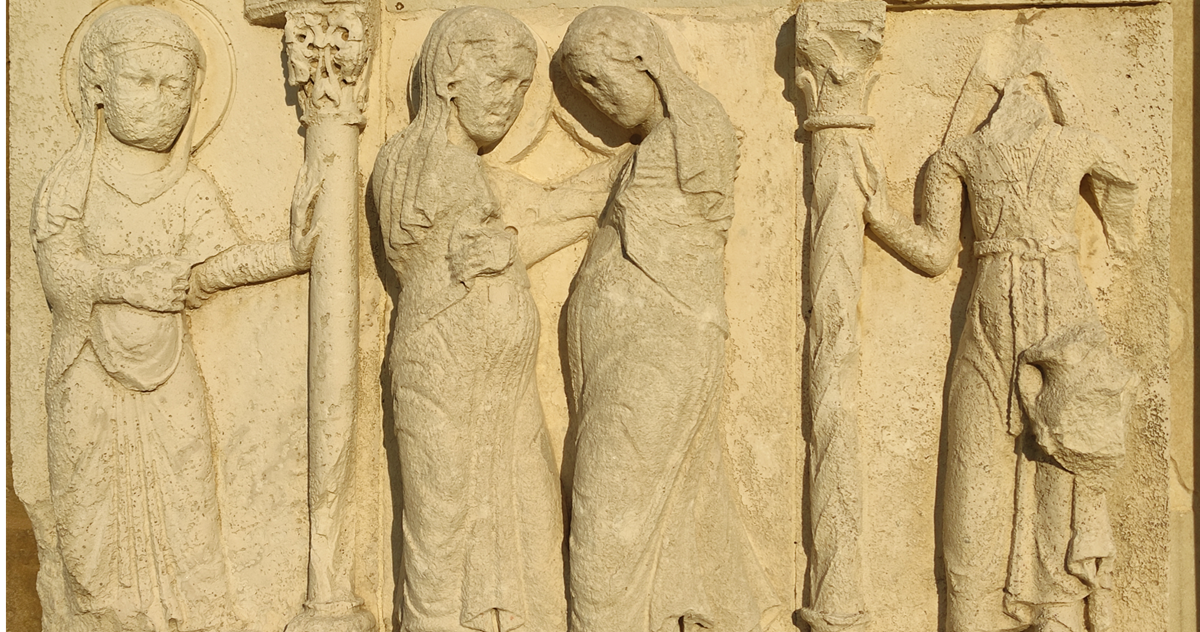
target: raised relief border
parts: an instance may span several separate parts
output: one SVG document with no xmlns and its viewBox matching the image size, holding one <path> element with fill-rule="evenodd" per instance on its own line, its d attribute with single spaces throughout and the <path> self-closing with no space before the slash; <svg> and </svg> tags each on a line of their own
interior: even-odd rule
<svg viewBox="0 0 1200 632">
<path fill-rule="evenodd" d="M 972 9 L 1056 7 L 1132 5 L 1136 6 L 1158 4 L 1164 0 L 905 0 L 888 0 L 888 10 L 944 9 L 949 8 Z M 506 0 L 478 0 L 473 4 L 511 10 L 518 6 L 522 8 L 536 8 L 553 6 L 560 9 L 583 9 L 596 5 L 586 0 L 566 0 L 562 1 L 540 0 L 527 0 L 517 3 Z M 766 0 L 674 0 L 666 6 L 679 9 L 710 8 L 722 8 L 736 6 L 776 9 L 780 5 Z M 386 12 L 394 14 L 404 14 L 426 9 L 448 10 L 460 5 L 453 0 L 384 0 L 382 4 Z M 645 8 L 646 2 L 636 0 L 606 0 L 606 5 L 636 8 Z M 263 6 L 283 4 L 277 1 L 258 3 Z"/>
</svg>

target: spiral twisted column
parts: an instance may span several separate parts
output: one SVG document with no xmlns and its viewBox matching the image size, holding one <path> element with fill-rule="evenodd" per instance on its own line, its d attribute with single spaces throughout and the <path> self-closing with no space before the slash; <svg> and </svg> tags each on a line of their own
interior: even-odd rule
<svg viewBox="0 0 1200 632">
<path fill-rule="evenodd" d="M 809 549 L 807 587 L 802 615 L 815 632 L 862 630 L 868 619 L 862 588 L 863 565 L 859 547 L 862 524 L 862 472 L 859 450 L 859 430 L 855 399 L 860 374 L 857 310 L 861 292 L 865 198 L 862 184 L 866 176 L 863 157 L 874 123 L 865 113 L 870 89 L 878 75 L 871 70 L 882 43 L 886 4 L 882 1 L 804 2 L 797 11 L 797 83 L 805 92 L 808 109 L 804 127 L 810 134 L 812 196 L 808 206 L 805 294 L 809 308 L 805 346 L 804 399 L 808 413 L 807 518 Z"/>
</svg>

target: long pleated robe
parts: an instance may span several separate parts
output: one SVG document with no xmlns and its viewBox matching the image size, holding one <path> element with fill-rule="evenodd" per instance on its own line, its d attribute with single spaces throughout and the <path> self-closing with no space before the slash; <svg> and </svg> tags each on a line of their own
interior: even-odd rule
<svg viewBox="0 0 1200 632">
<path fill-rule="evenodd" d="M 999 143 L 977 133 L 948 144 L 930 161 L 929 190 L 959 194 L 964 181 L 972 202 L 978 269 L 952 370 L 948 412 L 943 536 L 948 590 L 947 626 L 954 632 L 1020 629 L 1041 621 L 1054 630 L 1105 632 L 1112 623 L 1107 602 L 1115 550 L 1103 491 L 1087 484 L 1040 448 L 1017 396 L 1018 361 L 1023 352 L 1072 328 L 1087 326 L 1104 331 L 1078 262 L 1079 243 L 1072 230 L 1079 183 L 1087 174 L 1105 194 L 1099 196 L 1105 217 L 1129 212 L 1136 187 L 1120 154 L 1104 139 L 1079 129 L 1046 122 L 1024 143 Z M 1109 432 L 1122 437 L 1121 419 L 1113 419 Z M 957 217 L 960 205 L 948 204 L 945 211 Z"/>
<path fill-rule="evenodd" d="M 571 629 L 581 632 L 654 632 L 699 626 L 724 632 L 758 630 L 762 615 L 778 602 L 745 533 L 724 460 L 719 416 L 725 371 L 724 246 L 732 215 L 731 178 L 723 191 L 688 193 L 680 185 L 674 123 L 667 119 L 644 140 L 623 170 L 575 281 L 567 307 L 571 383 L 579 426 L 574 477 L 570 545 Z"/>
<path fill-rule="evenodd" d="M 401 284 L 390 356 L 392 390 L 401 469 L 404 591 L 401 628 L 407 632 L 505 631 L 520 627 L 531 632 L 561 632 L 565 627 L 565 595 L 563 587 L 561 491 L 537 390 L 535 368 L 540 325 L 523 264 L 515 255 L 513 235 L 503 229 L 478 157 L 452 145 L 439 154 L 439 164 L 429 165 L 425 183 L 439 208 L 402 227 L 400 218 L 386 230 L 394 247 L 389 255 Z M 381 167 L 389 170 L 392 145 L 385 147 Z"/>
<path fill-rule="evenodd" d="M 67 220 L 62 230 L 39 244 L 38 252 L 48 297 L 56 308 L 47 385 L 50 483 L 63 562 L 75 612 L 86 617 L 98 617 L 128 628 L 159 632 L 213 629 L 222 623 L 227 613 L 228 587 L 221 540 L 211 432 L 203 385 L 183 314 L 150 312 L 125 304 L 91 303 L 90 297 L 99 268 L 123 268 L 156 256 L 176 256 L 196 264 L 237 243 L 216 186 L 206 174 L 190 166 L 178 181 L 153 199 L 136 202 L 102 177 L 93 178 L 81 217 Z"/>
</svg>

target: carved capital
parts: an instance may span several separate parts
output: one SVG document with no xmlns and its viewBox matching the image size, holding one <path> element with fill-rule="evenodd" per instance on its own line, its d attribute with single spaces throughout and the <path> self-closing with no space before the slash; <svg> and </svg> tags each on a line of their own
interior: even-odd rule
<svg viewBox="0 0 1200 632">
<path fill-rule="evenodd" d="M 867 99 L 878 74 L 871 69 L 883 42 L 886 3 L 880 0 L 861 1 L 807 2 L 801 4 L 796 14 L 796 35 L 797 83 L 804 91 L 807 99 L 809 119 L 804 126 L 811 131 L 835 127 L 870 128 L 874 123 L 866 114 Z"/>
<path fill-rule="evenodd" d="M 343 123 L 361 126 L 365 121 L 363 112 L 366 104 L 367 70 L 371 49 L 366 12 L 358 5 L 347 4 L 304 10 L 287 11 L 284 39 L 288 61 L 288 82 L 298 87 L 304 122 L 307 126 L 321 119 L 331 118 Z"/>
</svg>

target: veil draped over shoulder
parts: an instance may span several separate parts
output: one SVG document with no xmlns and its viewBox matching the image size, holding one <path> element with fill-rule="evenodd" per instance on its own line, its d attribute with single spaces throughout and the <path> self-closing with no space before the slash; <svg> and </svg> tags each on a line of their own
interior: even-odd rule
<svg viewBox="0 0 1200 632">
<path fill-rule="evenodd" d="M 60 232 L 68 221 L 81 219 L 86 202 L 87 193 L 96 168 L 97 135 L 105 133 L 103 101 L 100 86 L 104 79 L 108 55 L 159 45 L 174 48 L 190 58 L 196 67 L 189 117 L 171 149 L 168 164 L 162 169 L 148 174 L 123 178 L 121 190 L 136 203 L 142 204 L 160 195 L 176 183 L 186 170 L 191 153 L 200 92 L 207 63 L 204 51 L 193 31 L 177 16 L 164 10 L 148 7 L 133 6 L 114 9 L 99 17 L 84 38 L 80 51 L 79 88 L 81 92 L 78 116 L 81 128 L 75 144 L 51 169 L 43 179 L 36 195 L 31 229 L 37 245 Z"/>
<path fill-rule="evenodd" d="M 448 10 L 434 22 L 421 50 L 414 74 L 414 100 L 416 104 L 416 116 L 406 129 L 391 138 L 380 152 L 373 176 L 373 191 L 377 204 L 385 247 L 389 258 L 394 260 L 397 248 L 417 242 L 413 229 L 431 227 L 441 204 L 439 188 L 431 184 L 449 144 L 446 128 L 452 111 L 450 84 L 454 82 L 465 50 L 469 45 L 521 39 L 526 34 L 518 31 L 526 27 L 505 13 L 486 7 L 468 6 Z"/>
</svg>

